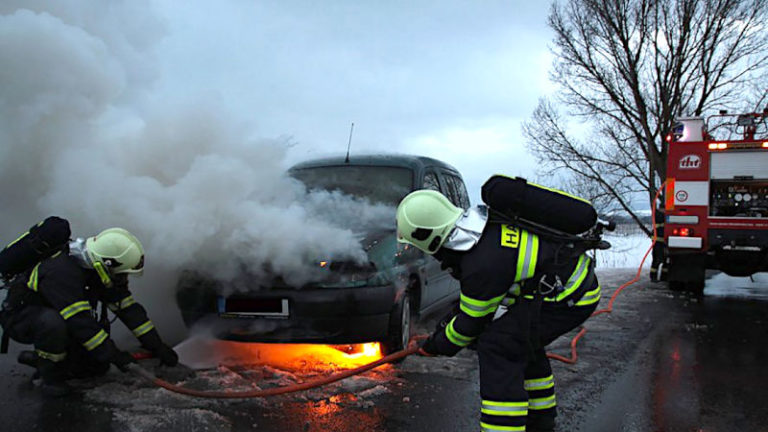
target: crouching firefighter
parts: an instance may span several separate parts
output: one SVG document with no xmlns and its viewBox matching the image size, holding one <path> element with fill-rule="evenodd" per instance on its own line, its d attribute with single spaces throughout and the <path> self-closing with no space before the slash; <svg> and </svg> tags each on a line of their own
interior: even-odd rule
<svg viewBox="0 0 768 432">
<path fill-rule="evenodd" d="M 24 256 L 24 246 L 38 254 L 39 262 L 12 279 L 0 319 L 4 332 L 17 342 L 34 345 L 34 351 L 23 351 L 19 357 L 19 362 L 35 367 L 42 380 L 42 393 L 48 396 L 63 396 L 71 391 L 66 379 L 104 375 L 112 363 L 125 373 L 129 364 L 135 362 L 130 353 L 118 349 L 108 333 L 109 323 L 104 309 L 101 320 L 97 320 L 95 308 L 99 302 L 106 305 L 132 332 L 146 349 L 150 350 L 160 359 L 162 364 L 172 366 L 177 364 L 178 356 L 161 338 L 143 307 L 135 301 L 128 288 L 128 274 L 141 274 L 144 264 L 144 250 L 138 239 L 125 229 L 111 228 L 86 239 L 79 239 L 56 246 L 35 237 L 41 231 L 38 223 L 38 233 L 33 229 L 1 252 L 16 258 Z M 54 219 L 65 220 L 52 217 L 41 223 L 44 227 Z M 43 252 L 36 244 L 44 244 L 49 248 Z M 14 247 L 23 251 L 17 254 Z M 22 262 L 30 257 L 15 260 Z"/>
<path fill-rule="evenodd" d="M 479 358 L 481 405 L 481 431 L 554 431 L 556 411 L 554 380 L 544 347 L 561 335 L 579 326 L 592 314 L 600 298 L 600 288 L 594 273 L 593 261 L 581 248 L 575 253 L 564 253 L 562 243 L 514 223 L 515 219 L 504 217 L 496 221 L 494 207 L 477 206 L 464 212 L 437 191 L 421 190 L 410 194 L 401 201 L 397 211 L 398 239 L 434 256 L 461 282 L 460 305 L 454 316 L 444 320 L 444 324 L 421 345 L 420 354 L 427 356 L 442 355 L 451 356 L 471 344 L 476 346 Z M 521 187 L 529 199 L 540 197 L 526 189 L 538 188 L 547 194 L 560 194 L 570 200 L 577 199 L 559 191 L 528 184 L 523 179 L 503 179 L 518 182 L 512 192 Z M 488 181 L 483 192 L 485 202 L 493 201 L 492 195 L 486 196 Z"/>
</svg>

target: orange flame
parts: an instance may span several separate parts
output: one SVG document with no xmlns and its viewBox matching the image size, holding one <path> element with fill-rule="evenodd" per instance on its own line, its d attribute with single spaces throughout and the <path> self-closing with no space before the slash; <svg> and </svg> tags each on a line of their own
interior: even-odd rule
<svg viewBox="0 0 768 432">
<path fill-rule="evenodd" d="M 256 364 L 272 366 L 283 370 L 298 371 L 330 372 L 342 369 L 352 369 L 375 361 L 383 357 L 379 342 L 345 345 L 293 344 L 244 343 L 217 341 L 207 348 L 214 350 L 224 357 L 223 363 L 230 364 Z"/>
</svg>

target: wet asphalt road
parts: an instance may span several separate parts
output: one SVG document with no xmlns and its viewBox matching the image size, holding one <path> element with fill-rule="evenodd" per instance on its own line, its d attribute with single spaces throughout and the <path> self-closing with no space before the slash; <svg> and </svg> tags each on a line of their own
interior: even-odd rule
<svg viewBox="0 0 768 432">
<path fill-rule="evenodd" d="M 768 275 L 762 274 L 756 283 L 715 274 L 710 278 L 703 299 L 673 292 L 644 280 L 620 294 L 613 314 L 596 317 L 587 323 L 588 332 L 579 343 L 579 359 L 575 366 L 554 362 L 559 408 L 558 431 L 768 431 L 768 372 L 765 367 L 768 351 Z M 452 359 L 409 357 L 403 363 L 317 391 L 265 400 L 209 401 L 174 395 L 114 370 L 102 380 L 77 382 L 78 394 L 64 400 L 45 400 L 29 378 L 29 369 L 15 364 L 14 355 L 0 358 L 2 391 L 0 395 L 0 430 L 25 431 L 29 430 L 90 432 L 179 431 L 478 431 L 478 393 L 476 356 L 469 350 Z M 233 384 L 232 378 L 248 377 L 241 371 L 217 370 L 196 373 L 213 386 Z M 599 275 L 608 292 L 632 276 L 631 270 L 610 270 Z M 552 351 L 568 355 L 569 337 L 554 342 Z M 168 378 L 186 378 L 182 370 L 167 371 Z M 601 307 L 607 306 L 607 295 L 601 302 Z M 428 319 L 423 328 L 434 326 Z"/>
</svg>

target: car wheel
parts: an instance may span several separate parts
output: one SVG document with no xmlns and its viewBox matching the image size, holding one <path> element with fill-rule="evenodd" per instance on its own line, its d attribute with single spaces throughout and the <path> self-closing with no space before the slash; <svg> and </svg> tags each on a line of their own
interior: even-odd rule
<svg viewBox="0 0 768 432">
<path fill-rule="evenodd" d="M 410 295 L 406 294 L 393 310 L 390 316 L 390 322 L 389 331 L 387 339 L 384 343 L 384 350 L 386 354 L 391 354 L 402 350 L 406 348 L 410 342 L 412 323 L 412 319 L 410 303 Z"/>
</svg>

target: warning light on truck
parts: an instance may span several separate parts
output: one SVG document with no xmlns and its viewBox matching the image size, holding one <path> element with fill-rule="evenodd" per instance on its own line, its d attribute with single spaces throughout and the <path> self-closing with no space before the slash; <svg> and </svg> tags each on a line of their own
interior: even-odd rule
<svg viewBox="0 0 768 432">
<path fill-rule="evenodd" d="M 672 231 L 672 235 L 677 236 L 688 237 L 692 235 L 693 235 L 693 229 L 689 228 L 674 228 Z"/>
</svg>

